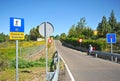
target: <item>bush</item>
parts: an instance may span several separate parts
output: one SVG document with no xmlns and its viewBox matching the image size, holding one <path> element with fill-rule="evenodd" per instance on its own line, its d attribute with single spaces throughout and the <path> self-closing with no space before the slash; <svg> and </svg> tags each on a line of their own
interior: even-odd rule
<svg viewBox="0 0 120 81">
<path fill-rule="evenodd" d="M 45 58 L 41 58 L 38 60 L 29 62 L 23 59 L 19 59 L 18 66 L 19 68 L 23 68 L 36 67 L 45 67 L 46 63 L 45 65 Z M 11 63 L 11 67 L 14 67 L 15 69 L 16 65 L 16 60 L 12 60 Z"/>
<path fill-rule="evenodd" d="M 2 71 L 9 67 L 9 63 L 8 58 L 6 55 L 6 53 L 2 52 L 0 52 L 0 71 Z"/>
<path fill-rule="evenodd" d="M 30 66 L 29 62 L 26 61 L 22 59 L 19 59 L 18 66 L 20 68 L 26 68 L 30 67 Z M 14 67 L 15 69 L 16 65 L 16 60 L 12 60 L 11 63 L 11 67 Z"/>
<path fill-rule="evenodd" d="M 78 42 L 78 38 L 67 38 L 63 41 L 69 44 L 72 44 L 74 47 L 82 45 L 80 46 L 88 49 L 90 44 L 94 47 L 97 48 L 95 49 L 100 51 L 105 49 L 106 47 L 106 40 L 104 39 L 93 40 L 89 39 L 83 39 L 82 43 L 81 44 Z"/>
</svg>

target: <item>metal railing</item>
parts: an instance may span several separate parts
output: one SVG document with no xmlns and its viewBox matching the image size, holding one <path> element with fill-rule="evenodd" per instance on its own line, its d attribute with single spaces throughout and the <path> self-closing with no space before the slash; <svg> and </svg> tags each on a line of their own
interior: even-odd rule
<svg viewBox="0 0 120 81">
<path fill-rule="evenodd" d="M 60 68 L 60 57 L 57 51 L 56 51 L 53 57 L 53 62 L 52 60 L 53 66 L 52 65 L 50 66 L 51 68 L 54 67 L 54 71 L 52 72 L 48 72 L 48 74 L 47 81 L 58 81 L 59 72 Z"/>
<path fill-rule="evenodd" d="M 92 55 L 96 57 L 97 58 L 99 58 L 108 59 L 117 63 L 120 61 L 120 54 L 114 53 L 103 52 L 97 51 L 92 51 L 91 54 Z"/>
</svg>

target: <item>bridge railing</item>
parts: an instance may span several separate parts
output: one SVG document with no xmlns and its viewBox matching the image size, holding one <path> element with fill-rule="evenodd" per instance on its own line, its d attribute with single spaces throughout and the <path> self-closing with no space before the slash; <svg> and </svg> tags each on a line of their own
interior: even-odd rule
<svg viewBox="0 0 120 81">
<path fill-rule="evenodd" d="M 48 72 L 48 74 L 47 81 L 58 81 L 59 72 L 60 68 L 60 57 L 57 51 L 56 51 L 53 56 L 53 60 L 50 66 L 50 70 L 52 70 L 52 72 Z"/>
<path fill-rule="evenodd" d="M 114 53 L 103 52 L 97 51 L 92 51 L 91 54 L 92 55 L 96 57 L 96 58 L 100 57 L 98 58 L 108 59 L 117 63 L 120 61 L 120 54 Z"/>
</svg>

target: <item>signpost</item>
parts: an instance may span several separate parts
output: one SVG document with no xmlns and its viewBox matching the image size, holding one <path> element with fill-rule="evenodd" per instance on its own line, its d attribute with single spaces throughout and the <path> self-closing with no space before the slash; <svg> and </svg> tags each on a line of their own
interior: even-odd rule
<svg viewBox="0 0 120 81">
<path fill-rule="evenodd" d="M 112 33 L 113 34 L 106 34 L 106 39 L 107 43 L 110 43 L 111 45 L 111 54 L 112 52 L 112 43 L 116 43 L 116 34 Z"/>
<path fill-rule="evenodd" d="M 50 44 L 52 43 L 52 39 L 50 37 L 48 40 L 49 45 Z"/>
<path fill-rule="evenodd" d="M 16 81 L 19 81 L 18 72 L 18 40 L 23 40 L 24 38 L 24 19 L 22 18 L 18 18 L 10 17 L 10 40 L 16 40 Z"/>
<path fill-rule="evenodd" d="M 82 41 L 82 39 L 80 39 L 77 41 L 81 43 Z"/>
<path fill-rule="evenodd" d="M 48 52 L 47 45 L 48 41 L 47 40 L 49 36 L 53 33 L 54 29 L 52 24 L 48 22 L 42 22 L 44 23 L 40 24 L 39 28 L 39 32 L 44 38 L 45 36 L 46 46 L 46 81 L 48 77 Z"/>
<path fill-rule="evenodd" d="M 17 18 L 11 17 L 10 20 L 10 40 L 24 40 L 24 19 L 22 18 Z"/>
</svg>

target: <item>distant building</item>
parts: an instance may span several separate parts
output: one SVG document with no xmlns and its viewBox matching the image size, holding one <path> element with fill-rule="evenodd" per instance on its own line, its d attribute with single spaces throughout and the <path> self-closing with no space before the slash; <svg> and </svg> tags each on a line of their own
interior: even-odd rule
<svg viewBox="0 0 120 81">
<path fill-rule="evenodd" d="M 42 38 L 37 38 L 37 41 L 44 41 L 44 39 Z"/>
<path fill-rule="evenodd" d="M 93 31 L 94 35 L 97 35 L 99 33 L 97 32 L 99 31 L 95 30 Z"/>
</svg>

